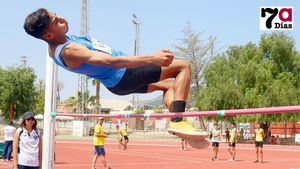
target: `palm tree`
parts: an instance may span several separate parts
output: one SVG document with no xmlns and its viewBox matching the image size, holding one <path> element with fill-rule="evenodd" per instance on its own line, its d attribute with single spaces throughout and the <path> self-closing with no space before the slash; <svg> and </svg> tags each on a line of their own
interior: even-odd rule
<svg viewBox="0 0 300 169">
<path fill-rule="evenodd" d="M 65 106 L 68 107 L 72 107 L 75 108 L 71 111 L 74 113 L 76 113 L 77 106 L 78 102 L 78 98 L 77 98 L 73 96 L 69 97 L 65 102 Z"/>
<path fill-rule="evenodd" d="M 95 86 L 96 90 L 95 104 L 96 110 L 96 114 L 100 114 L 101 113 L 100 108 L 100 81 L 96 79 L 93 79 L 92 82 L 93 85 Z"/>
<path fill-rule="evenodd" d="M 64 87 L 64 84 L 62 82 L 58 81 L 57 86 L 57 99 L 59 102 L 61 97 L 60 96 L 61 92 Z"/>
</svg>

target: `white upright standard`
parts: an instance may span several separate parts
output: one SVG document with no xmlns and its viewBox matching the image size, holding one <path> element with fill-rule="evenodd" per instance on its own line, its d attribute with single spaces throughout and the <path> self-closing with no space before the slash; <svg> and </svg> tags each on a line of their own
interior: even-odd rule
<svg viewBox="0 0 300 169">
<path fill-rule="evenodd" d="M 42 168 L 45 169 L 53 169 L 54 167 L 54 152 L 55 132 L 55 117 L 51 116 L 51 112 L 56 112 L 56 91 L 57 83 L 57 67 L 54 62 L 50 57 L 47 50 L 46 74 L 46 78 L 45 97 L 44 118 L 43 142 L 43 147 Z"/>
</svg>

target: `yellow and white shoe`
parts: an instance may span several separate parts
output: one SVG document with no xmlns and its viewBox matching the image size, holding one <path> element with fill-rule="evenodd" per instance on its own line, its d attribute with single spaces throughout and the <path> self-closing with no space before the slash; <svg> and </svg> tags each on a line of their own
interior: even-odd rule
<svg viewBox="0 0 300 169">
<path fill-rule="evenodd" d="M 207 132 L 195 128 L 187 122 L 186 121 L 182 121 L 180 122 L 170 122 L 169 125 L 168 132 L 187 141 L 187 142 L 191 147 L 199 149 L 206 148 L 210 145 L 210 143 L 208 139 L 208 135 Z"/>
</svg>

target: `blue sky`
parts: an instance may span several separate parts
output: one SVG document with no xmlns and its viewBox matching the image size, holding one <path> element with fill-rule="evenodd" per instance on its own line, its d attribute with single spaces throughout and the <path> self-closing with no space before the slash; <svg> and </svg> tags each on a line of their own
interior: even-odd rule
<svg viewBox="0 0 300 169">
<path fill-rule="evenodd" d="M 133 54 L 134 42 L 134 26 L 132 22 L 132 13 L 136 14 L 142 23 L 141 28 L 141 46 L 140 53 L 148 54 L 163 48 L 172 48 L 179 40 L 184 35 L 180 32 L 186 25 L 189 20 L 193 29 L 198 32 L 203 32 L 204 39 L 211 35 L 217 37 L 220 47 L 228 48 L 228 46 L 237 44 L 242 45 L 251 41 L 257 43 L 261 34 L 266 33 L 259 30 L 259 6 L 294 6 L 294 30 L 289 33 L 297 40 L 296 49 L 300 50 L 299 14 L 298 9 L 300 2 L 296 0 L 275 1 L 251 0 L 246 1 L 236 0 L 219 1 L 215 0 L 153 0 L 149 1 L 145 0 L 111 0 L 107 1 L 93 0 L 89 0 L 89 34 L 110 46 L 129 54 Z M 79 35 L 80 31 L 80 0 L 53 0 L 49 1 L 33 0 L 11 0 L 1 2 L 1 10 L 0 14 L 1 24 L 0 30 L 1 38 L 0 44 L 1 48 L 0 60 L 1 58 L 0 67 L 4 67 L 20 64 L 20 56 L 27 56 L 28 65 L 34 68 L 37 75 L 38 79 L 45 79 L 46 55 L 46 43 L 28 36 L 23 29 L 23 23 L 26 16 L 31 12 L 41 7 L 46 8 L 67 19 L 70 27 L 69 34 Z M 59 79 L 65 86 L 62 93 L 62 98 L 65 99 L 75 94 L 77 89 L 77 75 L 61 69 L 59 69 Z M 101 93 L 102 98 L 116 98 L 131 99 L 131 96 L 116 97 L 103 87 Z M 152 94 L 140 95 L 140 99 L 147 99 L 159 95 L 159 92 Z M 94 94 L 94 89 L 91 85 L 90 90 Z"/>
</svg>

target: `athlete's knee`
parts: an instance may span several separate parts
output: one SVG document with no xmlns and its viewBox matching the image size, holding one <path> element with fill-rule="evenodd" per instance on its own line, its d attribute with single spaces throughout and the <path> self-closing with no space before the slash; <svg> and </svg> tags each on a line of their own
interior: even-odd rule
<svg viewBox="0 0 300 169">
<path fill-rule="evenodd" d="M 168 80 L 164 83 L 164 87 L 161 89 L 165 92 L 167 92 L 169 90 L 174 90 L 175 86 L 175 80 L 171 79 Z"/>
<path fill-rule="evenodd" d="M 191 74 L 191 67 L 189 63 L 190 62 L 184 61 L 186 60 L 181 60 L 182 69 L 186 71 L 189 71 Z"/>
</svg>

